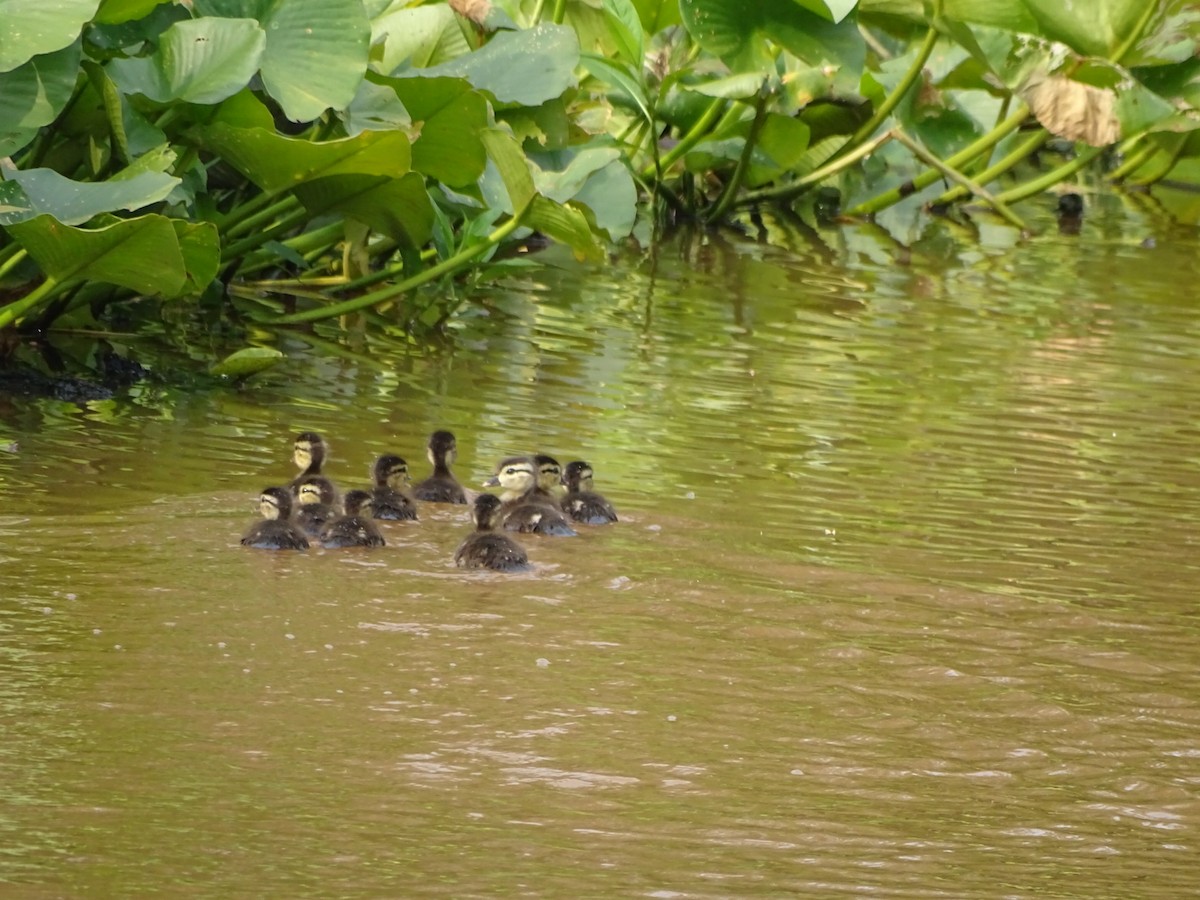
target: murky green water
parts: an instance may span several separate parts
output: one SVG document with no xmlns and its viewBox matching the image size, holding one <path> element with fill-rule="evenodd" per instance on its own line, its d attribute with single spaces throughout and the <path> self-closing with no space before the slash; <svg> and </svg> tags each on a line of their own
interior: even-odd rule
<svg viewBox="0 0 1200 900">
<path fill-rule="evenodd" d="M 359 333 L 340 346 L 288 336 L 289 368 L 247 389 L 182 390 L 150 383 L 91 406 L 7 398 L 0 411 L 0 487 L 0 880 L 7 896 L 583 896 L 1178 897 L 1194 893 L 1200 807 L 1200 572 L 1195 551 L 1200 513 L 1200 329 L 1195 327 L 1200 241 L 1110 201 L 1100 203 L 1079 238 L 1047 236 L 1017 247 L 1008 231 L 985 229 L 976 243 L 937 224 L 905 248 L 866 227 L 761 243 L 710 236 L 589 271 L 565 264 L 491 294 L 484 315 L 463 318 L 445 347 L 424 351 Z M 259 488 L 290 478 L 290 435 L 322 430 L 335 446 L 330 472 L 346 487 L 363 481 L 372 456 L 394 449 L 418 464 L 426 434 L 441 426 L 459 434 L 459 475 L 476 486 L 501 456 L 534 449 L 589 459 L 624 521 L 571 540 L 529 539 L 534 574 L 509 577 L 459 573 L 450 558 L 467 527 L 462 509 L 426 508 L 421 524 L 388 526 L 385 550 L 276 555 L 239 548 Z"/>
</svg>

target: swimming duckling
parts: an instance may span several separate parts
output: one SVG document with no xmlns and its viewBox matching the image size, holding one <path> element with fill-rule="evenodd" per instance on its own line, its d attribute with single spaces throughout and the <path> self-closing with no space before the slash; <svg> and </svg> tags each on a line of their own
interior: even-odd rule
<svg viewBox="0 0 1200 900">
<path fill-rule="evenodd" d="M 263 520 L 256 523 L 249 529 L 241 540 L 242 545 L 258 549 L 283 550 L 307 550 L 310 544 L 304 534 L 290 519 L 293 506 L 291 493 L 283 487 L 268 487 L 262 491 L 259 500 L 259 505 Z"/>
<path fill-rule="evenodd" d="M 501 510 L 504 528 L 508 530 L 558 536 L 572 536 L 576 534 L 559 508 L 553 496 L 538 486 L 537 479 L 537 467 L 532 457 L 510 457 L 499 464 L 495 475 L 484 482 L 484 486 L 500 486 L 504 489 L 500 497 L 503 503 Z"/>
<path fill-rule="evenodd" d="M 532 457 L 536 472 L 536 490 L 529 499 L 551 506 L 557 510 L 561 508 L 561 499 L 566 493 L 562 480 L 562 468 L 557 460 L 545 454 L 538 454 Z"/>
<path fill-rule="evenodd" d="M 328 446 L 320 434 L 313 432 L 304 432 L 297 435 L 294 441 L 293 450 L 293 460 L 301 474 L 291 483 L 294 487 L 304 476 L 313 475 L 319 475 L 328 454 Z"/>
<path fill-rule="evenodd" d="M 462 504 L 467 502 L 465 491 L 449 470 L 450 465 L 455 461 L 457 453 L 455 436 L 451 432 L 439 430 L 431 435 L 427 444 L 427 457 L 433 466 L 433 474 L 414 487 L 413 494 L 418 499 L 431 502 Z"/>
<path fill-rule="evenodd" d="M 592 491 L 593 471 L 591 466 L 586 462 L 579 460 L 569 463 L 561 479 L 568 491 L 562 502 L 562 508 L 574 521 L 592 525 L 602 525 L 618 521 L 616 512 L 612 505 L 601 495 Z"/>
<path fill-rule="evenodd" d="M 297 480 L 294 490 L 298 504 L 296 511 L 296 523 L 310 536 L 318 536 L 324 526 L 338 516 L 338 501 L 337 490 L 329 479 L 320 475 L 306 475 Z"/>
<path fill-rule="evenodd" d="M 482 493 L 475 498 L 472 517 L 476 524 L 476 530 L 463 541 L 456 551 L 454 559 L 457 566 L 467 568 L 487 568 L 503 572 L 523 571 L 530 568 L 526 551 L 515 541 L 506 535 L 493 530 L 499 521 L 502 502 L 496 495 Z"/>
<path fill-rule="evenodd" d="M 385 455 L 378 458 L 372 468 L 372 476 L 374 485 L 369 494 L 369 507 L 371 515 L 376 519 L 396 521 L 416 521 L 418 517 L 416 505 L 406 491 L 410 482 L 407 463 L 401 457 L 394 455 Z"/>
<path fill-rule="evenodd" d="M 331 549 L 350 547 L 376 547 L 385 546 L 385 540 L 371 518 L 363 513 L 371 501 L 371 493 L 363 490 L 350 490 L 344 496 L 345 515 L 328 522 L 320 532 L 319 539 L 323 547 Z"/>
</svg>

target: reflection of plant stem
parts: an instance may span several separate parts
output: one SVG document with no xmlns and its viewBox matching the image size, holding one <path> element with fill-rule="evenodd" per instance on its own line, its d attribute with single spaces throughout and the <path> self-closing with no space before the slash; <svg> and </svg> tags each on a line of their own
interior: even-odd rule
<svg viewBox="0 0 1200 900">
<path fill-rule="evenodd" d="M 458 253 L 406 280 L 360 297 L 327 306 L 274 318 L 269 324 L 292 324 L 327 319 L 362 310 L 392 300 L 413 289 L 454 271 L 498 244 L 519 228 L 532 203 L 531 199 L 506 222 L 494 230 L 483 240 L 462 249 Z"/>
<path fill-rule="evenodd" d="M 1009 203 L 1017 202 L 1035 194 L 1039 193 L 1069 177 L 1087 165 L 1101 154 L 1105 148 L 1087 147 L 1074 159 L 1036 179 L 996 195 L 998 201 Z"/>
<path fill-rule="evenodd" d="M 984 185 L 989 183 L 1025 159 L 1040 147 L 1050 138 L 1050 133 L 1040 129 L 991 166 L 975 176 L 975 180 Z M 947 191 L 933 201 L 935 205 L 948 204 L 969 195 L 970 190 L 960 185 Z"/>
<path fill-rule="evenodd" d="M 717 202 L 703 217 L 709 223 L 721 220 L 732 206 L 749 168 L 750 163 L 759 135 L 767 117 L 767 102 L 771 95 L 768 82 L 764 81 L 759 91 L 755 106 L 755 115 L 746 138 L 740 157 L 734 170 Z"/>
<path fill-rule="evenodd" d="M 716 97 L 692 126 L 684 137 L 655 163 L 642 170 L 642 177 L 648 179 L 664 171 L 710 134 L 711 127 L 717 120 L 725 109 L 726 100 Z"/>
<path fill-rule="evenodd" d="M 970 192 L 978 196 L 994 208 L 996 212 L 1016 227 L 1025 230 L 1025 223 L 1000 199 L 994 196 L 978 183 L 940 160 L 932 153 L 898 129 L 893 131 L 894 138 L 907 147 L 927 164 L 937 169 L 947 177 L 966 187 Z"/>
<path fill-rule="evenodd" d="M 946 160 L 944 164 L 955 169 L 960 169 L 981 154 L 988 151 L 1025 121 L 1029 113 L 1029 108 L 1021 102 L 1011 115 L 989 132 Z M 875 197 L 847 211 L 847 215 L 858 216 L 870 215 L 888 207 L 936 182 L 943 174 L 936 169 L 929 169 L 908 182 Z"/>
<path fill-rule="evenodd" d="M 739 205 L 746 205 L 759 202 L 783 203 L 793 199 L 811 187 L 847 168 L 873 153 L 881 146 L 894 138 L 892 132 L 888 131 L 859 146 L 847 153 L 795 180 L 784 185 L 748 192 L 740 198 Z"/>
</svg>

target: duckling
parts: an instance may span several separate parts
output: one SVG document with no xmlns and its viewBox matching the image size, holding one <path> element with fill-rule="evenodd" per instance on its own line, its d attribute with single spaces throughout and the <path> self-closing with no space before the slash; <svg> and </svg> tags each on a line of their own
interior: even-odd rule
<svg viewBox="0 0 1200 900">
<path fill-rule="evenodd" d="M 545 454 L 537 454 L 532 458 L 536 471 L 536 490 L 530 499 L 551 506 L 557 510 L 561 508 L 561 500 L 565 493 L 562 480 L 562 468 L 557 460 Z"/>
<path fill-rule="evenodd" d="M 293 452 L 293 460 L 297 468 L 301 470 L 299 475 L 292 483 L 293 488 L 304 477 L 310 475 L 319 475 L 328 454 L 328 446 L 320 434 L 313 432 L 304 432 L 297 435 L 294 441 Z"/>
<path fill-rule="evenodd" d="M 374 518 L 383 520 L 400 521 L 414 521 L 418 519 L 416 505 L 406 490 L 410 482 L 407 463 L 401 457 L 394 455 L 385 455 L 378 458 L 372 468 L 372 475 L 374 486 L 369 493 L 369 509 Z"/>
<path fill-rule="evenodd" d="M 296 523 L 310 536 L 318 536 L 325 525 L 337 517 L 338 494 L 333 484 L 327 477 L 319 475 L 306 475 L 297 480 L 294 490 L 299 505 L 296 511 Z"/>
<path fill-rule="evenodd" d="M 241 540 L 242 545 L 258 549 L 283 550 L 305 550 L 309 548 L 309 543 L 303 532 L 290 521 L 293 506 L 292 497 L 288 490 L 282 487 L 268 487 L 262 491 L 259 500 L 259 505 L 263 520 L 256 523 L 249 529 Z"/>
<path fill-rule="evenodd" d="M 371 501 L 371 493 L 363 490 L 352 490 L 347 492 L 344 498 L 345 515 L 328 522 L 321 530 L 319 539 L 322 546 L 330 549 L 350 547 L 376 547 L 385 546 L 385 541 L 379 530 L 370 517 L 362 514 Z"/>
<path fill-rule="evenodd" d="M 587 462 L 576 460 L 568 464 L 562 478 L 568 492 L 562 501 L 562 508 L 573 521 L 591 525 L 602 525 L 618 521 L 617 515 L 612 505 L 601 495 L 592 491 L 593 469 Z"/>
<path fill-rule="evenodd" d="M 558 536 L 572 536 L 577 535 L 560 510 L 553 496 L 538 486 L 537 480 L 537 467 L 532 457 L 510 457 L 500 463 L 494 476 L 484 482 L 484 486 L 500 486 L 504 489 L 500 497 L 503 503 L 501 510 L 504 528 L 508 530 Z"/>
<path fill-rule="evenodd" d="M 433 466 L 433 474 L 414 487 L 413 494 L 418 499 L 431 502 L 467 504 L 465 491 L 449 470 L 450 465 L 455 461 L 457 453 L 455 436 L 451 432 L 439 430 L 434 432 L 430 437 L 427 444 L 427 457 Z"/>
<path fill-rule="evenodd" d="M 457 566 L 467 568 L 487 568 L 503 572 L 513 572 L 526 570 L 530 568 L 526 551 L 515 541 L 506 535 L 493 530 L 500 520 L 502 502 L 496 495 L 482 493 L 475 498 L 472 517 L 476 524 L 476 530 L 465 539 L 456 550 L 454 559 Z"/>
</svg>

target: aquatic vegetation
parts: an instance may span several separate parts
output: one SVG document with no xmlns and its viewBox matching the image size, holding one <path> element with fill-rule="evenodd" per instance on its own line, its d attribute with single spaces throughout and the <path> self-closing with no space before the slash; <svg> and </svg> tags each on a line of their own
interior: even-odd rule
<svg viewBox="0 0 1200 900">
<path fill-rule="evenodd" d="M 0 332 L 92 324 L 115 304 L 146 299 L 199 302 L 229 320 L 278 327 L 372 310 L 410 334 L 434 330 L 460 307 L 465 293 L 451 279 L 497 277 L 537 263 L 519 252 L 536 235 L 568 245 L 579 259 L 601 260 L 606 246 L 631 237 L 648 244 L 670 222 L 746 223 L 770 208 L 803 222 L 871 215 L 903 201 L 945 209 L 968 198 L 1024 230 L 1017 203 L 1051 189 L 1067 190 L 1091 162 L 1107 163 L 1110 181 L 1197 183 L 1197 15 L 1183 0 L 979 3 L 968 0 L 640 0 L 411 3 L 369 0 L 196 0 L 192 3 L 73 0 L 49 12 L 30 4 L 3 11 L 10 33 L 23 36 L 0 47 L 0 296 Z M 213 364 L 212 372 L 242 378 L 282 358 L 268 347 Z M 1038 153 L 1042 168 L 1022 165 Z"/>
</svg>

